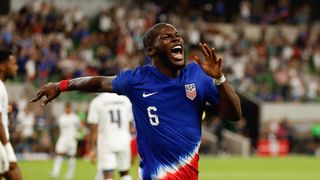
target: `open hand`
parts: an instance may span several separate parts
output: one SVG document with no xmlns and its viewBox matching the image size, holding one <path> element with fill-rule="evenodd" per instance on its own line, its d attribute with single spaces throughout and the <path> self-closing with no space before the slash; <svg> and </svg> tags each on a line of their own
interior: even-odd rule
<svg viewBox="0 0 320 180">
<path fill-rule="evenodd" d="M 222 66 L 223 62 L 222 58 L 218 58 L 216 55 L 215 49 L 213 48 L 209 48 L 209 46 L 207 44 L 199 43 L 199 46 L 202 52 L 205 57 L 205 61 L 204 59 L 203 61 L 197 56 L 194 57 L 196 61 L 201 67 L 204 71 L 204 72 L 213 78 L 217 79 L 221 77 L 222 75 Z"/>
<path fill-rule="evenodd" d="M 35 97 L 29 102 L 36 102 L 40 100 L 43 96 L 46 96 L 46 98 L 42 103 L 43 106 L 50 102 L 60 94 L 59 83 L 49 83 L 45 85 L 37 92 L 36 97 Z"/>
</svg>

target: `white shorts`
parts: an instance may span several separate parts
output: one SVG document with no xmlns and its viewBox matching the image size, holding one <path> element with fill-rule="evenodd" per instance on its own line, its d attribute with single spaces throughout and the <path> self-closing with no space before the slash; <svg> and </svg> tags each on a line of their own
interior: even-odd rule
<svg viewBox="0 0 320 180">
<path fill-rule="evenodd" d="M 7 157 L 7 154 L 4 147 L 2 143 L 0 141 L 0 174 L 4 174 L 5 172 L 9 170 L 9 161 Z"/>
<path fill-rule="evenodd" d="M 130 147 L 128 147 L 127 150 L 123 151 L 114 152 L 110 152 L 98 153 L 97 160 L 98 158 L 98 169 L 105 170 L 112 170 L 116 169 L 120 171 L 124 171 L 129 170 L 131 163 L 131 156 Z"/>
<path fill-rule="evenodd" d="M 58 153 L 67 155 L 71 156 L 75 156 L 77 151 L 77 141 L 75 140 L 65 139 L 60 137 L 57 142 L 56 145 L 55 149 L 56 153 Z"/>
</svg>

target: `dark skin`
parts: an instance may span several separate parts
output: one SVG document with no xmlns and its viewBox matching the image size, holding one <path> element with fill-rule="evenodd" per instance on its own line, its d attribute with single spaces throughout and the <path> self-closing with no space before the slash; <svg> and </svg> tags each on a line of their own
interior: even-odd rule
<svg viewBox="0 0 320 180">
<path fill-rule="evenodd" d="M 16 58 L 12 55 L 10 55 L 6 61 L 2 63 L 0 63 L 0 79 L 3 81 L 8 80 L 6 79 L 13 78 L 17 73 L 18 67 L 16 63 Z M 21 180 L 22 178 L 22 176 L 19 168 L 16 162 L 10 162 L 9 167 L 9 171 L 4 174 L 4 177 L 7 179 Z M 1 118 L 2 117 L 0 112 L 0 140 L 3 145 L 4 145 L 10 141 L 6 138 L 4 126 Z M 3 175 L 0 174 L 0 179 L 1 179 Z"/>
<path fill-rule="evenodd" d="M 161 72 L 165 75 L 172 78 L 179 76 L 186 63 L 183 53 L 183 47 L 184 41 L 175 28 L 168 23 L 157 28 L 154 35 L 149 38 L 153 38 L 153 42 L 146 47 L 146 54 L 153 59 L 153 65 Z M 219 108 L 220 115 L 232 121 L 238 121 L 241 116 L 241 111 L 240 100 L 238 96 L 228 83 L 225 82 L 218 86 L 220 100 Z M 69 80 L 68 90 L 70 91 L 74 90 L 88 92 L 113 92 L 112 85 L 112 81 L 115 77 L 107 76 L 93 76 L 91 77 L 87 77 L 77 78 Z M 222 68 L 223 62 L 222 58 L 218 58 L 214 48 L 210 48 L 207 44 L 200 43 L 199 46 L 205 58 L 203 61 L 199 57 L 195 57 L 196 62 L 199 64 L 206 74 L 213 78 L 217 79 L 222 76 Z M 36 95 L 30 102 L 38 102 L 44 95 L 46 98 L 41 105 L 45 105 L 53 100 L 60 94 L 59 83 L 48 83 L 39 90 Z M 182 51 L 180 56 L 174 55 L 171 50 L 176 46 L 182 46 Z"/>
</svg>

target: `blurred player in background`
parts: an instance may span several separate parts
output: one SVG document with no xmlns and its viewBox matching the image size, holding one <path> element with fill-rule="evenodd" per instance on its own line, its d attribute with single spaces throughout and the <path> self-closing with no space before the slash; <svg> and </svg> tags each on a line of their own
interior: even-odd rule
<svg viewBox="0 0 320 180">
<path fill-rule="evenodd" d="M 113 171 L 116 170 L 120 171 L 121 180 L 131 180 L 129 172 L 131 161 L 130 142 L 131 138 L 130 129 L 130 122 L 131 124 L 133 119 L 132 110 L 132 106 L 128 98 L 124 96 L 120 96 L 114 93 L 102 93 L 92 100 L 88 114 L 88 122 L 90 125 L 90 142 L 89 142 L 91 153 L 91 157 L 95 158 L 95 149 L 97 149 L 97 157 L 98 175 L 102 170 L 104 179 L 113 179 Z"/>
<path fill-rule="evenodd" d="M 81 127 L 81 123 L 79 118 L 76 113 L 73 112 L 71 103 L 67 102 L 65 105 L 63 114 L 59 116 L 58 123 L 59 128 L 60 132 L 59 137 L 57 141 L 55 149 L 56 155 L 54 159 L 53 170 L 52 168 L 51 176 L 54 178 L 59 177 L 61 166 L 65 155 L 68 159 L 68 170 L 65 176 L 66 179 L 72 179 L 73 177 L 76 164 L 76 159 L 75 157 L 77 149 L 77 138 L 78 132 Z"/>
<path fill-rule="evenodd" d="M 239 97 L 227 82 L 222 70 L 222 59 L 217 57 L 216 53 L 214 48 L 210 48 L 207 44 L 200 43 L 199 46 L 205 58 L 203 61 L 197 56 L 194 57 L 198 64 L 192 63 L 187 65 L 184 55 L 184 41 L 182 37 L 175 27 L 169 24 L 163 23 L 159 23 L 150 28 L 144 35 L 143 40 L 146 55 L 152 58 L 153 65 L 138 67 L 134 70 L 127 70 L 122 72 L 116 76 L 103 76 L 85 77 L 68 80 L 63 80 L 58 83 L 49 83 L 41 88 L 38 92 L 36 96 L 31 102 L 36 102 L 46 95 L 43 106 L 58 96 L 62 91 L 73 90 L 92 92 L 114 92 L 120 95 L 126 95 L 130 100 L 132 104 L 137 134 L 137 140 L 138 148 L 141 159 L 139 173 L 140 179 L 198 179 L 198 164 L 199 158 L 198 154 L 201 138 L 201 117 L 207 101 L 213 106 L 218 109 L 221 115 L 229 120 L 238 121 L 241 116 L 241 109 Z"/>
<path fill-rule="evenodd" d="M 0 52 L 0 141 L 1 139 L 0 148 L 0 180 L 3 176 L 7 179 L 19 180 L 23 178 L 22 177 L 20 170 L 17 163 L 17 159 L 14 152 L 13 148 L 9 140 L 9 133 L 8 124 L 9 126 L 8 117 L 8 95 L 5 87 L 3 82 L 9 78 L 13 78 L 17 73 L 18 67 L 16 63 L 16 59 L 12 52 L 2 49 Z"/>
</svg>

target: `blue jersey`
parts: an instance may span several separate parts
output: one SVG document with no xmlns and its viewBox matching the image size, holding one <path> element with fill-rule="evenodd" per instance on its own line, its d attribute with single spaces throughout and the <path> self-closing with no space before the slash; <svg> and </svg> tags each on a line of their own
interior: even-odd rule
<svg viewBox="0 0 320 180">
<path fill-rule="evenodd" d="M 183 68 L 179 76 L 175 78 L 171 78 L 165 75 L 153 66 L 145 66 L 139 67 L 134 70 L 127 70 L 120 73 L 113 81 L 113 91 L 120 95 L 126 95 L 130 100 L 133 106 L 133 111 L 137 132 L 137 141 L 139 153 L 141 157 L 140 167 L 141 173 L 143 179 L 162 179 L 169 173 L 174 173 L 184 166 L 189 164 L 197 155 L 201 139 L 201 119 L 204 108 L 207 101 L 213 105 L 217 105 L 219 100 L 217 89 L 213 82 L 212 78 L 205 74 L 198 64 L 192 63 Z"/>
</svg>

